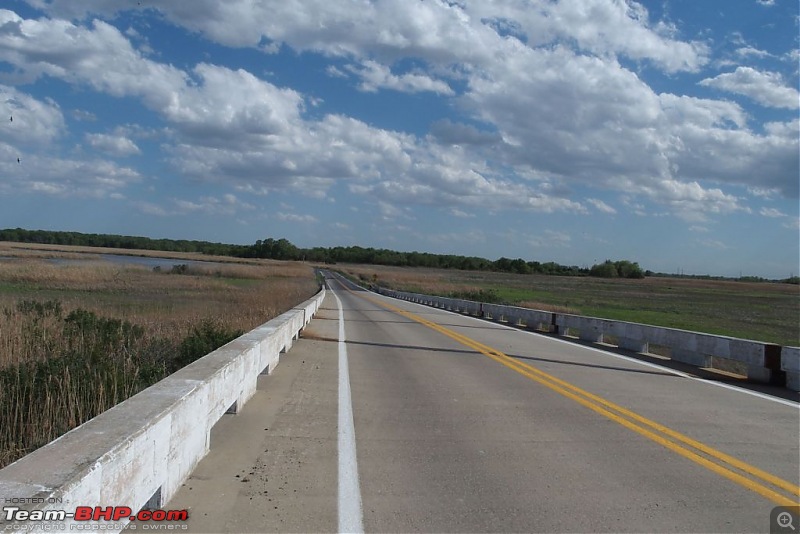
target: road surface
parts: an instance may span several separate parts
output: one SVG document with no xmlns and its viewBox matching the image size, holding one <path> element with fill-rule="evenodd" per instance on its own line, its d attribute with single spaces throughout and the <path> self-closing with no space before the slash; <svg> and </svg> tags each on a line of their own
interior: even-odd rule
<svg viewBox="0 0 800 534">
<path fill-rule="evenodd" d="M 328 274 L 329 292 L 319 313 L 271 375 L 261 377 L 257 394 L 238 415 L 225 416 L 212 432 L 211 452 L 165 509 L 189 509 L 189 530 L 200 532 L 769 532 L 773 508 L 800 502 L 800 412 L 797 403 L 677 375 L 671 370 L 594 348 L 372 294 Z"/>
</svg>

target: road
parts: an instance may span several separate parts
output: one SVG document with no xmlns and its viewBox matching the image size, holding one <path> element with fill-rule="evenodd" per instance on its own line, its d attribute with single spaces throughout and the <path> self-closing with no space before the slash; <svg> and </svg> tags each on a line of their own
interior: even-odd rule
<svg viewBox="0 0 800 534">
<path fill-rule="evenodd" d="M 257 394 L 238 415 L 225 416 L 211 434 L 211 452 L 165 509 L 189 509 L 189 530 L 196 532 L 320 532 L 343 531 L 391 532 L 769 532 L 771 510 L 800 501 L 800 414 L 797 403 L 681 376 L 668 369 L 601 350 L 372 294 L 329 275 L 329 292 L 319 313 L 271 375 L 261 377 Z"/>
</svg>

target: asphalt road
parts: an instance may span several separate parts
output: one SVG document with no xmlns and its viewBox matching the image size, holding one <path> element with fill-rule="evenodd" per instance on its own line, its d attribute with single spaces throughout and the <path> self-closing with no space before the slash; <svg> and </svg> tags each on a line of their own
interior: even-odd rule
<svg viewBox="0 0 800 534">
<path fill-rule="evenodd" d="M 800 502 L 800 411 L 796 403 L 676 375 L 671 370 L 608 352 L 471 318 L 374 295 L 331 278 L 323 307 L 271 376 L 261 377 L 258 393 L 238 415 L 225 416 L 212 433 L 211 452 L 165 509 L 189 509 L 191 532 L 318 532 L 363 530 L 367 532 L 770 532 L 770 512 L 777 506 Z"/>
</svg>

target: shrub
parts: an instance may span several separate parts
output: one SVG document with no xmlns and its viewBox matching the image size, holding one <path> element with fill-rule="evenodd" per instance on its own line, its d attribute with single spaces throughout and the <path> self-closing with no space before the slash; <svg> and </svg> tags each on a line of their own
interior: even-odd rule
<svg viewBox="0 0 800 534">
<path fill-rule="evenodd" d="M 198 325 L 193 327 L 187 336 L 181 341 L 178 351 L 178 355 L 173 361 L 173 370 L 179 369 L 233 340 L 243 334 L 243 331 L 229 329 L 211 320 L 206 320 Z"/>
<path fill-rule="evenodd" d="M 171 270 L 170 273 L 173 274 L 186 274 L 188 270 L 188 265 L 184 264 L 176 264 L 178 265 L 173 265 Z"/>
<path fill-rule="evenodd" d="M 20 301 L 16 308 L 23 325 L 24 341 L 38 356 L 0 368 L 0 467 L 34 450 L 165 377 L 175 371 L 241 335 L 243 331 L 233 330 L 208 320 L 193 328 L 180 343 L 158 337 L 146 338 L 143 327 L 123 320 L 102 317 L 91 311 L 76 309 L 63 318 L 61 304 L 57 301 Z"/>
<path fill-rule="evenodd" d="M 616 277 L 627 278 L 640 279 L 645 277 L 645 273 L 637 263 L 625 260 L 614 262 L 607 260 L 603 263 L 593 265 L 589 272 L 590 276 L 605 278 L 618 278 Z"/>
</svg>

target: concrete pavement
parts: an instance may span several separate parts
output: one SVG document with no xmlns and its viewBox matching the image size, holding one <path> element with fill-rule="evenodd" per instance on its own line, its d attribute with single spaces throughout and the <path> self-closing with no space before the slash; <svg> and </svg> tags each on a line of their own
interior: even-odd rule
<svg viewBox="0 0 800 534">
<path fill-rule="evenodd" d="M 360 291 L 345 291 L 338 281 L 329 282 L 343 304 L 364 530 L 368 532 L 733 532 L 768 531 L 770 511 L 782 500 L 800 497 L 756 475 L 762 471 L 794 487 L 800 482 L 798 406 L 719 387 L 594 349 Z M 166 508 L 189 508 L 192 532 L 321 532 L 337 530 L 338 307 L 333 295 L 327 296 L 322 309 L 272 375 L 260 378 L 258 393 L 238 415 L 226 416 L 212 432 L 212 451 Z"/>
</svg>

